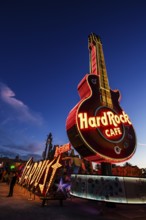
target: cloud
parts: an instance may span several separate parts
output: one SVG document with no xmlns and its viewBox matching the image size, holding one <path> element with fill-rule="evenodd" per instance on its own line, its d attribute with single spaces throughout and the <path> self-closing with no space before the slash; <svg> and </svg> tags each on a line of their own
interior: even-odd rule
<svg viewBox="0 0 146 220">
<path fill-rule="evenodd" d="M 25 141 L 26 137 L 21 136 L 19 132 L 19 134 L 17 138 L 14 134 L 10 135 L 8 131 L 3 131 L 5 130 L 0 129 L 0 154 L 5 154 L 5 155 L 10 152 L 13 154 L 17 154 L 22 155 L 20 154 L 24 155 L 33 153 L 34 154 L 42 153 L 44 147 L 44 143 L 38 140 L 37 139 L 33 140 L 28 137 L 27 136 L 27 141 L 26 139 Z M 20 137 L 20 141 L 19 139 L 18 137 Z"/>
<path fill-rule="evenodd" d="M 15 93 L 6 85 L 2 83 L 0 83 L 0 99 L 8 106 L 12 108 L 15 113 L 15 118 L 20 121 L 27 122 L 35 123 L 36 124 L 41 125 L 43 122 L 43 118 L 38 113 L 34 112 L 25 104 L 20 100 L 17 99 Z M 5 122 L 9 119 L 5 119 L 3 123 L 7 123 Z"/>
<path fill-rule="evenodd" d="M 32 142 L 25 145 L 21 144 L 16 144 L 12 143 L 14 144 L 11 143 L 3 145 L 0 150 L 4 152 L 11 151 L 11 153 L 13 148 L 13 153 L 16 152 L 19 154 L 24 153 L 24 154 L 29 153 L 37 153 L 43 151 L 42 147 L 42 143 Z"/>
<path fill-rule="evenodd" d="M 146 146 L 146 144 L 142 143 L 138 143 L 138 145 L 142 146 Z"/>
<path fill-rule="evenodd" d="M 22 100 L 18 99 L 17 98 L 15 93 L 11 88 L 4 84 L 0 82 L 0 138 L 0 154 L 4 155 L 13 156 L 18 154 L 21 155 L 38 154 L 42 154 L 43 149 L 41 148 L 44 148 L 44 144 L 41 140 L 41 136 L 42 132 L 46 129 L 46 122 L 40 114 L 31 110 Z"/>
</svg>

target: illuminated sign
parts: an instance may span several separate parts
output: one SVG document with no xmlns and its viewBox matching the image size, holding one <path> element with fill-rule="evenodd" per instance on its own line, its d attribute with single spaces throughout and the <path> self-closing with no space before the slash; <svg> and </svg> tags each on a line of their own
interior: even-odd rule
<svg viewBox="0 0 146 220">
<path fill-rule="evenodd" d="M 96 116 L 88 116 L 88 113 L 85 112 L 81 113 L 78 114 L 78 123 L 79 127 L 81 130 L 86 129 L 98 129 L 98 130 L 102 136 L 108 140 L 112 140 L 115 141 L 119 140 L 123 137 L 124 133 L 123 124 L 128 125 L 132 125 L 128 115 L 127 115 L 123 110 L 121 114 L 117 114 L 116 112 L 109 108 L 105 107 L 100 107 L 95 113 Z"/>
<path fill-rule="evenodd" d="M 91 47 L 92 47 L 91 53 L 91 57 L 92 61 L 91 66 L 92 73 L 97 74 L 97 70 L 96 59 L 97 53 L 96 52 L 96 48 L 92 43 Z"/>
<path fill-rule="evenodd" d="M 71 150 L 71 144 L 69 143 L 65 144 L 64 145 L 59 147 L 57 145 L 55 152 L 54 157 L 56 157 L 61 154 L 70 150 Z"/>
<path fill-rule="evenodd" d="M 26 182 L 30 185 L 32 179 L 34 175 L 38 168 L 38 164 L 39 163 L 35 162 L 31 171 L 28 177 L 28 182 Z"/>
<path fill-rule="evenodd" d="M 59 163 L 60 159 L 60 154 L 59 157 L 57 159 L 56 163 L 55 163 L 51 166 L 52 168 L 53 169 L 49 180 L 45 194 L 45 196 L 48 192 L 54 179 L 57 169 L 61 167 L 63 165 Z"/>
<path fill-rule="evenodd" d="M 32 185 L 35 180 L 36 180 L 39 175 L 39 172 L 42 166 L 42 162 L 41 160 L 38 164 L 38 165 L 35 170 L 34 174 L 31 180 L 30 185 Z"/>
<path fill-rule="evenodd" d="M 43 184 L 39 184 L 39 187 L 42 194 L 44 191 L 47 179 L 47 176 L 48 178 L 50 168 L 53 163 L 55 159 L 52 160 L 52 161 L 47 164 L 47 169 L 46 167 L 45 175 L 43 180 Z"/>
<path fill-rule="evenodd" d="M 34 186 L 36 188 L 40 182 L 41 179 L 44 173 L 44 171 L 45 171 L 47 166 L 49 162 L 49 160 L 44 160 L 41 168 L 40 169 L 39 173 L 35 181 Z"/>
<path fill-rule="evenodd" d="M 27 162 L 25 166 L 22 174 L 19 180 L 19 184 L 23 184 L 26 178 L 26 176 L 31 169 L 33 164 L 33 158 L 30 158 Z"/>
<path fill-rule="evenodd" d="M 105 126 L 112 125 L 116 127 L 120 124 L 123 123 L 127 123 L 131 125 L 131 123 L 127 114 L 126 115 L 124 111 L 123 110 L 122 114 L 119 115 L 115 114 L 111 111 L 106 111 L 108 112 L 103 112 L 103 116 L 89 117 L 88 117 L 87 113 L 80 113 L 78 116 L 78 117 L 80 121 L 80 129 L 91 128 L 89 127 L 97 128 L 103 126 Z"/>
<path fill-rule="evenodd" d="M 80 155 L 87 160 L 95 162 L 96 161 L 105 162 L 103 161 L 118 162 L 122 162 L 130 158 L 134 154 L 136 147 L 136 137 L 134 129 L 129 117 L 125 112 L 120 105 L 120 100 L 121 96 L 119 90 L 111 90 L 109 85 L 103 51 L 102 47 L 102 43 L 99 36 L 92 34 L 88 36 L 88 43 L 90 59 L 90 73 L 85 75 L 78 85 L 78 92 L 80 97 L 80 101 L 72 108 L 68 115 L 66 122 L 66 126 L 67 134 L 71 144 Z"/>
<path fill-rule="evenodd" d="M 55 158 L 52 160 L 46 160 L 38 162 L 32 163 L 31 164 L 29 167 L 28 164 L 30 164 L 30 161 L 32 162 L 32 160 L 31 160 L 28 162 L 27 163 L 22 174 L 23 180 L 21 177 L 21 180 L 19 182 L 21 185 L 26 186 L 29 188 L 33 189 L 33 191 L 38 190 L 40 190 L 41 194 L 46 195 L 48 192 L 54 180 L 56 172 L 62 165 L 60 162 L 61 154 L 56 158 Z"/>
<path fill-rule="evenodd" d="M 15 169 L 15 165 L 11 165 L 10 168 L 11 169 Z"/>
</svg>

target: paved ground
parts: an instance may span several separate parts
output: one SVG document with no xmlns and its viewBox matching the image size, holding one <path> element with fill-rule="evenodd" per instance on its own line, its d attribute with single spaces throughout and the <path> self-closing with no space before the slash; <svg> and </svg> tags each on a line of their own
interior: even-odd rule
<svg viewBox="0 0 146 220">
<path fill-rule="evenodd" d="M 34 196 L 29 194 L 29 192 L 23 188 L 17 185 L 14 190 L 14 197 L 6 197 L 8 193 L 8 185 L 5 183 L 0 183 L 0 220 L 35 220 L 82 220 L 80 219 L 88 220 L 92 220 L 96 219 L 101 220 L 146 220 L 146 205 L 118 205 L 117 203 L 115 208 L 110 208 L 105 206 L 105 203 L 99 203 L 96 201 L 89 201 L 84 199 L 74 198 L 65 200 L 62 207 L 60 206 L 58 201 L 49 201 L 49 204 L 44 207 L 41 207 L 41 200 L 37 197 L 34 198 Z"/>
</svg>

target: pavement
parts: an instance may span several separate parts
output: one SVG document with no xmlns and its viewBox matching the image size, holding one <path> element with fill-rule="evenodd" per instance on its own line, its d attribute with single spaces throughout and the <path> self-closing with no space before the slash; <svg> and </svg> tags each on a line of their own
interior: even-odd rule
<svg viewBox="0 0 146 220">
<path fill-rule="evenodd" d="M 0 183 L 0 220 L 42 220 L 82 220 L 80 219 L 88 220 L 92 220 L 96 219 L 101 220 L 146 220 L 146 205 L 134 205 L 116 204 L 115 207 L 109 207 L 106 203 L 102 203 L 97 201 L 82 199 L 74 197 L 68 199 L 63 202 L 63 206 L 60 206 L 59 201 L 53 200 L 49 201 L 48 204 L 43 207 L 41 205 L 41 201 L 39 197 L 35 196 L 22 187 L 17 184 L 14 189 L 14 193 L 13 197 L 7 197 L 8 192 L 10 187 L 5 183 Z"/>
</svg>

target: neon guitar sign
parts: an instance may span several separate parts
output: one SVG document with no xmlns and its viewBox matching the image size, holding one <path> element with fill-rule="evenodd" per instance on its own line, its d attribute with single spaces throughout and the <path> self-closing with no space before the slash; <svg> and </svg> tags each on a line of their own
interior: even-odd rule
<svg viewBox="0 0 146 220">
<path fill-rule="evenodd" d="M 118 90 L 114 91 L 110 89 L 109 85 L 108 80 L 101 41 L 99 37 L 94 34 L 90 34 L 88 38 L 90 59 L 90 74 L 86 74 L 84 78 L 81 81 L 78 86 L 78 91 L 81 99 L 77 105 L 71 110 L 67 118 L 66 123 L 66 128 L 68 136 L 70 141 L 73 146 L 81 156 L 91 161 L 101 161 L 120 162 L 124 161 L 128 159 L 134 154 L 136 147 L 136 137 L 135 132 L 129 117 L 119 105 L 120 97 L 120 93 Z"/>
<path fill-rule="evenodd" d="M 88 117 L 87 113 L 79 113 L 78 117 L 79 121 L 78 123 L 81 130 L 82 129 L 93 129 L 98 128 L 99 132 L 106 138 L 110 140 L 111 139 L 114 143 L 115 139 L 117 141 L 119 138 L 123 137 L 124 132 L 121 130 L 123 130 L 121 124 L 122 123 L 131 125 L 132 124 L 129 119 L 128 115 L 124 113 L 123 111 L 121 115 L 117 115 L 115 114 L 111 111 L 107 110 L 106 112 L 107 108 L 104 112 L 102 108 L 102 116 L 99 116 L 100 111 L 98 111 L 98 116 L 94 117 Z M 118 139 L 116 139 L 117 137 Z"/>
</svg>

